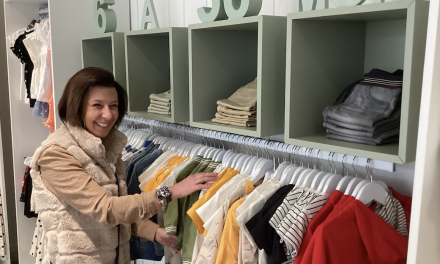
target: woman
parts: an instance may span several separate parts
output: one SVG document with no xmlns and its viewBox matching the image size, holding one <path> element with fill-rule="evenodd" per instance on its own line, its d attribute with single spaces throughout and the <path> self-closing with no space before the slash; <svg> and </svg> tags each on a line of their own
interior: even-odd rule
<svg viewBox="0 0 440 264">
<path fill-rule="evenodd" d="M 31 174 L 34 186 L 33 197 L 42 225 L 44 237 L 44 256 L 43 263 L 88 263 L 123 264 L 130 263 L 129 240 L 132 233 L 138 236 L 156 241 L 167 246 L 172 246 L 177 237 L 165 235 L 165 230 L 147 219 L 156 214 L 171 199 L 182 198 L 197 190 L 209 188 L 205 182 L 215 181 L 216 174 L 212 173 L 192 175 L 178 184 L 155 191 L 127 196 L 127 188 L 125 180 L 125 168 L 121 157 L 121 153 L 127 142 L 126 136 L 116 129 L 127 110 L 127 96 L 125 91 L 115 80 L 110 72 L 97 68 L 87 68 L 78 72 L 68 81 L 58 106 L 59 115 L 64 124 L 46 139 L 36 151 L 31 162 Z"/>
</svg>

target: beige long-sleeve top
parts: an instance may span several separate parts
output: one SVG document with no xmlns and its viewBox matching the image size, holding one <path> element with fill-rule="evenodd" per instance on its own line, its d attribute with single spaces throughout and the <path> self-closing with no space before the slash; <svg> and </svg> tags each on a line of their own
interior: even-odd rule
<svg viewBox="0 0 440 264">
<path fill-rule="evenodd" d="M 91 216 L 96 221 L 110 225 L 127 224 L 132 224 L 132 233 L 137 236 L 153 241 L 159 225 L 158 225 L 148 219 L 162 209 L 159 201 L 155 190 L 138 194 L 119 197 L 108 197 L 105 192 L 87 173 L 78 160 L 75 159 L 68 151 L 61 147 L 54 145 L 45 150 L 38 162 L 41 173 L 41 178 L 45 186 L 56 196 L 83 214 Z"/>
</svg>

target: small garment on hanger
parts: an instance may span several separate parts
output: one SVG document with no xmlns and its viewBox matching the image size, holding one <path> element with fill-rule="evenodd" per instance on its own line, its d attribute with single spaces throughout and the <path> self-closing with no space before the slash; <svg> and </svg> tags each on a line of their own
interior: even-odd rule
<svg viewBox="0 0 440 264">
<path fill-rule="evenodd" d="M 38 217 L 36 224 L 32 241 L 31 249 L 30 254 L 32 256 L 36 259 L 35 263 L 37 264 L 42 263 L 42 262 L 44 258 L 44 251 L 43 249 L 45 245 L 44 244 L 45 233 L 44 233 L 41 220 Z"/>
<path fill-rule="evenodd" d="M 285 251 L 286 249 L 284 243 L 279 243 L 281 239 L 274 229 L 269 223 L 269 221 L 294 187 L 294 185 L 290 184 L 282 187 L 270 197 L 261 210 L 252 217 L 246 224 L 246 226 L 259 249 L 264 251 L 268 256 L 267 263 L 271 264 L 282 263 L 292 259 L 290 255 L 286 255 Z M 264 253 L 258 256 L 264 257 Z"/>
<path fill-rule="evenodd" d="M 142 173 L 138 178 L 139 182 L 140 182 L 139 187 L 142 191 L 145 187 L 156 174 L 161 171 L 164 172 L 169 164 L 170 161 L 174 161 L 174 157 L 178 156 L 177 152 L 170 151 L 168 150 L 161 155 L 145 170 Z"/>
<path fill-rule="evenodd" d="M 24 203 L 24 215 L 28 218 L 34 218 L 38 217 L 38 213 L 37 215 L 32 209 L 32 205 L 31 202 L 33 185 L 32 184 L 32 179 L 30 175 L 30 168 L 31 167 L 27 166 L 24 174 L 22 188 L 22 192 L 20 197 L 20 201 Z"/>
<path fill-rule="evenodd" d="M 15 42 L 13 47 L 11 47 L 12 52 L 15 54 L 24 66 L 24 81 L 26 89 L 27 96 L 26 97 L 29 102 L 31 108 L 33 108 L 36 101 L 36 99 L 35 98 L 31 98 L 31 88 L 32 74 L 34 67 L 34 66 L 28 51 L 27 51 L 26 47 L 23 42 L 23 41 L 27 36 L 29 34 L 33 32 L 34 31 L 30 31 L 24 33 L 17 38 Z"/>
</svg>

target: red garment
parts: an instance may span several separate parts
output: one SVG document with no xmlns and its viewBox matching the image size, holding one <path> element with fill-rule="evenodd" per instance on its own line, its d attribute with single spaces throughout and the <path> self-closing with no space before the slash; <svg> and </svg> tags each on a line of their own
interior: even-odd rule
<svg viewBox="0 0 440 264">
<path fill-rule="evenodd" d="M 296 257 L 293 263 L 296 264 L 300 264 L 304 254 L 315 231 L 327 218 L 333 210 L 337 203 L 339 203 L 344 194 L 339 191 L 334 191 L 329 197 L 327 204 L 320 210 L 310 222 L 302 241 L 300 248 Z"/>
<path fill-rule="evenodd" d="M 408 237 L 403 236 L 395 230 L 372 211 L 372 208 L 367 207 L 359 201 L 349 197 L 346 198 L 347 204 L 342 206 L 338 203 L 331 214 L 327 218 L 316 230 L 303 256 L 301 264 L 317 264 L 332 263 L 343 264 L 347 263 L 366 264 L 405 264 L 407 259 Z"/>
</svg>

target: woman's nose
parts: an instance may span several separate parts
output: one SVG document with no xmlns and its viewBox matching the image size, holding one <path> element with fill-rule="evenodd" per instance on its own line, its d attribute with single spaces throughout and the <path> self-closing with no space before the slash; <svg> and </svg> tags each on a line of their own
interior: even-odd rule
<svg viewBox="0 0 440 264">
<path fill-rule="evenodd" d="M 112 118 L 112 113 L 109 107 L 107 106 L 106 105 L 103 109 L 102 113 L 102 117 L 109 120 Z"/>
</svg>

